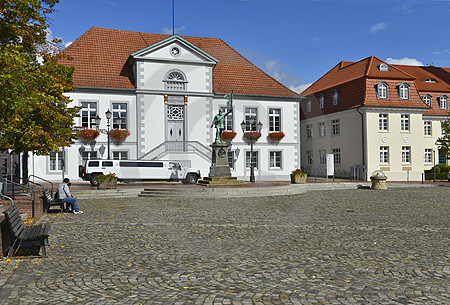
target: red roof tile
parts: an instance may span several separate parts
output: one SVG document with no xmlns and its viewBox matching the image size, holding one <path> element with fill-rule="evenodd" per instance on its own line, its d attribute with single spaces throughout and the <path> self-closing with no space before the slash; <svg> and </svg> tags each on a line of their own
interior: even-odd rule
<svg viewBox="0 0 450 305">
<path fill-rule="evenodd" d="M 362 105 L 380 107 L 423 108 L 428 108 L 421 98 L 422 95 L 428 93 L 433 96 L 432 109 L 425 110 L 424 114 L 429 115 L 446 115 L 447 110 L 439 109 L 436 98 L 441 94 L 445 94 L 450 97 L 450 68 L 408 66 L 388 64 L 390 71 L 380 71 L 378 67 L 384 61 L 374 56 L 372 56 L 357 62 L 341 62 L 333 68 L 302 93 L 301 95 L 305 97 L 309 97 L 313 99 L 313 111 L 309 113 L 305 113 L 306 106 L 303 102 L 302 109 L 302 118 L 313 117 L 318 115 L 340 111 L 357 107 Z M 378 99 L 376 93 L 376 88 L 375 84 L 381 81 L 388 83 L 389 87 L 389 99 Z M 400 100 L 397 89 L 397 85 L 404 82 L 410 84 L 410 100 Z M 340 104 L 335 107 L 331 107 L 331 93 L 336 89 L 341 90 Z M 318 108 L 317 100 L 320 94 L 326 94 L 327 98 L 327 104 L 324 110 L 315 110 L 314 107 Z M 427 79 L 435 79 L 435 83 L 426 82 Z"/>
<path fill-rule="evenodd" d="M 136 32 L 92 27 L 67 48 L 63 52 L 74 59 L 69 61 L 64 59 L 61 63 L 75 66 L 74 81 L 76 87 L 108 88 L 117 89 L 134 89 L 132 68 L 126 64 L 130 54 L 170 37 L 169 35 Z M 249 61 L 220 39 L 214 38 L 181 36 L 197 47 L 219 60 L 214 69 L 213 84 L 215 92 L 220 93 L 230 92 L 232 88 L 236 94 L 289 97 L 300 97 L 297 93 L 292 91 L 268 75 Z"/>
</svg>

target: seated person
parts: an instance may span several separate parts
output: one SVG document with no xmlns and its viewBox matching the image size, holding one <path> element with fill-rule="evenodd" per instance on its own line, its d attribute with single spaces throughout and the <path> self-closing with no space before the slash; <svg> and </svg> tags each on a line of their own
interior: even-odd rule
<svg viewBox="0 0 450 305">
<path fill-rule="evenodd" d="M 69 204 L 74 214 L 80 214 L 84 212 L 79 210 L 78 199 L 71 195 L 69 187 L 70 181 L 68 178 L 65 178 L 58 188 L 58 195 L 60 200 Z"/>
</svg>

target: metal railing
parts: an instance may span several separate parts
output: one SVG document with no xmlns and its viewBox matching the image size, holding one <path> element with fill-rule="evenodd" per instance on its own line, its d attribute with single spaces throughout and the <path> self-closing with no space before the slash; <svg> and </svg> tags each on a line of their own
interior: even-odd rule
<svg viewBox="0 0 450 305">
<path fill-rule="evenodd" d="M 28 180 L 29 182 L 31 177 L 37 178 L 43 181 L 50 183 L 51 187 L 51 195 L 53 199 L 53 186 L 54 186 L 52 182 L 41 177 L 34 175 L 29 175 Z M 41 185 L 37 183 L 34 183 L 33 181 L 33 183 L 38 185 L 44 188 L 45 191 L 45 188 Z"/>
<path fill-rule="evenodd" d="M 208 148 L 199 142 L 197 141 L 165 141 L 137 159 L 155 160 L 160 158 L 164 155 L 168 153 L 175 152 L 187 152 L 196 153 L 210 162 L 212 154 L 212 150 Z"/>
<path fill-rule="evenodd" d="M 4 181 L 11 184 L 13 186 L 12 188 L 12 198 L 16 199 L 15 192 L 15 188 L 14 186 L 19 186 L 19 187 L 30 191 L 33 193 L 32 208 L 32 216 L 34 219 L 35 215 L 36 198 L 36 194 L 34 189 L 32 188 L 10 180 L 4 179 L 2 180 Z M 4 194 L 3 196 L 5 196 Z"/>
</svg>

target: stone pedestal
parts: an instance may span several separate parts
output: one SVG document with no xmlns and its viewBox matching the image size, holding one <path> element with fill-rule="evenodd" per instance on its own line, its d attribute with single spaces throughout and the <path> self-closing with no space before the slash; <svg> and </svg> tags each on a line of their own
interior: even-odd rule
<svg viewBox="0 0 450 305">
<path fill-rule="evenodd" d="M 372 187 L 370 188 L 377 190 L 387 190 L 386 182 L 387 178 L 383 172 L 379 170 L 375 170 L 370 178 L 372 182 Z"/>
<path fill-rule="evenodd" d="M 210 145 L 213 151 L 212 154 L 212 159 L 209 176 L 202 179 L 198 181 L 198 184 L 205 185 L 234 185 L 243 184 L 243 181 L 231 176 L 230 169 L 228 161 L 228 148 L 230 144 L 226 143 L 214 143 Z"/>
</svg>

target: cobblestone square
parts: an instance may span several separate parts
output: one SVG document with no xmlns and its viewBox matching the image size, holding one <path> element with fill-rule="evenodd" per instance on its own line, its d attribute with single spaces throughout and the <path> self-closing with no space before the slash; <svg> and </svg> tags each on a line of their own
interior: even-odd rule
<svg viewBox="0 0 450 305">
<path fill-rule="evenodd" d="M 365 189 L 322 191 L 315 191 L 295 196 L 253 198 L 234 198 L 217 200 L 202 198 L 131 198 L 88 200 L 79 200 L 84 214 L 48 214 L 43 221 L 53 222 L 47 259 L 0 260 L 0 304 L 7 304 L 446 304 L 450 304 L 449 221 L 450 187 L 412 187 L 377 191 Z"/>
</svg>

